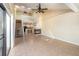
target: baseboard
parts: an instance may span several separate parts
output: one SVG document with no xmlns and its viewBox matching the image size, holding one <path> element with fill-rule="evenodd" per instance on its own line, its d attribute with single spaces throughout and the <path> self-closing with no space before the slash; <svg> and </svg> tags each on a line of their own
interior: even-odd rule
<svg viewBox="0 0 79 59">
<path fill-rule="evenodd" d="M 63 40 L 62 38 L 58 38 L 54 36 L 50 36 L 42 34 L 40 35 L 46 36 L 53 39 L 61 40 L 61 41 L 69 43 L 75 45 L 79 46 L 79 43 L 71 42 L 72 41 Z"/>
</svg>

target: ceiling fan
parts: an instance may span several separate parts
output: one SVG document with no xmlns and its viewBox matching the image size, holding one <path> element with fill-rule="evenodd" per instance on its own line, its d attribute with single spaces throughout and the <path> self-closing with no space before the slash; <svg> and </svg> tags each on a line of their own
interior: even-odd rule
<svg viewBox="0 0 79 59">
<path fill-rule="evenodd" d="M 33 9 L 31 10 L 36 10 L 36 13 L 45 13 L 45 10 L 48 10 L 48 8 L 41 8 L 41 4 L 39 2 L 38 7 L 37 9 Z"/>
</svg>

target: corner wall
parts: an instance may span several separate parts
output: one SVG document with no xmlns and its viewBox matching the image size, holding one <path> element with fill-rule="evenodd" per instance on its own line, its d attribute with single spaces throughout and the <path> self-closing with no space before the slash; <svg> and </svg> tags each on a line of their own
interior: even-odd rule
<svg viewBox="0 0 79 59">
<path fill-rule="evenodd" d="M 70 13 L 66 13 L 55 17 L 53 17 L 49 15 L 48 14 L 49 17 L 43 15 L 44 17 L 42 21 L 42 35 L 43 35 L 53 38 L 64 41 L 78 45 L 79 45 L 79 13 L 69 12 Z"/>
</svg>

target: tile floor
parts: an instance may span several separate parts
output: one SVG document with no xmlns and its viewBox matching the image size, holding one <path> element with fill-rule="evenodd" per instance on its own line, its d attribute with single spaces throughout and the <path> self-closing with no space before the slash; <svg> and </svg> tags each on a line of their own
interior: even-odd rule
<svg viewBox="0 0 79 59">
<path fill-rule="evenodd" d="M 24 41 L 22 37 L 16 38 L 15 47 L 12 49 L 11 50 L 9 54 L 9 56 L 79 56 L 79 46 L 78 46 L 65 42 L 55 39 L 52 39 L 48 37 L 40 35 L 36 35 L 28 34 L 27 36 L 26 34 Z"/>
</svg>

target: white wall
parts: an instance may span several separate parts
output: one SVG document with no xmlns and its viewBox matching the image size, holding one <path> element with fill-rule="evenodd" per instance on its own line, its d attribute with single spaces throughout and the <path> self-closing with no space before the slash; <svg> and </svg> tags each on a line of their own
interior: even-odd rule
<svg viewBox="0 0 79 59">
<path fill-rule="evenodd" d="M 33 18 L 34 18 L 34 22 L 36 26 L 34 26 L 34 28 L 41 29 L 42 27 L 42 14 L 40 13 L 34 13 Z"/>
<path fill-rule="evenodd" d="M 44 16 L 43 20 L 42 21 L 42 35 L 48 36 L 49 37 L 58 39 L 64 41 L 69 42 L 74 44 L 79 45 L 79 13 L 70 12 L 70 13 L 61 14 L 61 15 L 53 17 L 49 15 L 48 16 Z M 52 15 L 53 15 L 53 14 L 52 13 Z"/>
<path fill-rule="evenodd" d="M 10 24 L 11 19 L 8 13 L 6 13 L 6 21 L 7 19 L 6 24 L 6 50 L 8 54 L 9 49 L 11 46 L 10 42 L 11 40 L 11 22 Z"/>
<path fill-rule="evenodd" d="M 22 20 L 24 21 L 22 22 L 32 22 L 33 21 L 32 16 L 25 15 L 21 15 L 20 18 Z"/>
<path fill-rule="evenodd" d="M 13 14 L 11 14 L 11 48 L 15 47 L 14 46 L 15 41 L 14 43 L 15 40 L 15 26 L 16 22 L 15 24 L 15 18 Z"/>
<path fill-rule="evenodd" d="M 33 21 L 33 20 L 32 16 L 29 16 L 25 14 L 17 13 L 16 14 L 16 19 L 23 20 L 24 22 L 28 22 Z"/>
</svg>

